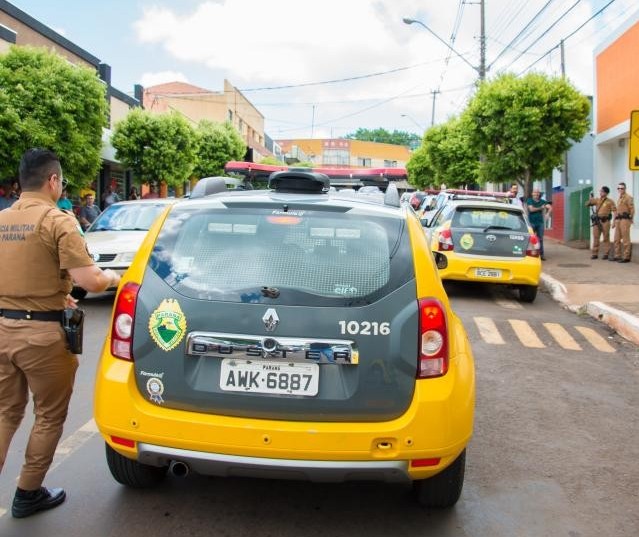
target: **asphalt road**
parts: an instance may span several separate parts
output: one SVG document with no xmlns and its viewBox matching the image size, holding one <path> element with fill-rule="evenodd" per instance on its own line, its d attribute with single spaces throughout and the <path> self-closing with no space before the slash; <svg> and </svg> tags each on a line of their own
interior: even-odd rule
<svg viewBox="0 0 639 537">
<path fill-rule="evenodd" d="M 69 497 L 63 506 L 24 520 L 13 520 L 8 512 L 31 421 L 27 418 L 16 435 L 0 480 L 0 536 L 52 537 L 213 535 L 294 537 L 303 536 L 491 536 L 638 536 L 637 491 L 639 487 L 639 392 L 636 387 L 639 374 L 639 348 L 608 332 L 607 328 L 588 317 L 581 318 L 558 307 L 546 294 L 540 294 L 534 304 L 521 305 L 510 292 L 491 287 L 447 286 L 454 308 L 464 322 L 474 349 L 478 381 L 475 434 L 468 451 L 466 481 L 460 502 L 450 511 L 426 511 L 414 503 L 408 487 L 377 484 L 313 484 L 302 482 L 213 478 L 191 475 L 185 479 L 169 477 L 159 489 L 140 491 L 126 489 L 113 480 L 104 461 L 104 446 L 91 421 L 93 379 L 112 304 L 112 295 L 92 296 L 83 302 L 88 312 L 85 345 L 63 441 L 45 484 L 66 487 Z"/>
</svg>

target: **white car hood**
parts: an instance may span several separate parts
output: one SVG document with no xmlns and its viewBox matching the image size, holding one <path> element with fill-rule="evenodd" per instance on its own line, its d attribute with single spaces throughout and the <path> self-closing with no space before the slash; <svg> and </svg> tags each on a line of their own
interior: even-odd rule
<svg viewBox="0 0 639 537">
<path fill-rule="evenodd" d="M 89 252 L 92 254 L 96 253 L 101 254 L 117 254 L 129 252 L 137 252 L 148 231 L 96 231 L 86 233 L 85 237 Z"/>
</svg>

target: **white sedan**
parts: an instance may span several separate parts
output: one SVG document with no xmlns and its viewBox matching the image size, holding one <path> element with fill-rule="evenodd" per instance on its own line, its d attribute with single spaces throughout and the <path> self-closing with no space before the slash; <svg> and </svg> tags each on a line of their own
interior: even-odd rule
<svg viewBox="0 0 639 537">
<path fill-rule="evenodd" d="M 114 203 L 102 212 L 85 232 L 85 238 L 89 252 L 99 267 L 103 269 L 109 268 L 121 274 L 127 270 L 131 263 L 149 229 L 157 217 L 170 205 L 176 202 L 176 198 L 160 198 L 144 200 L 133 200 Z M 75 286 L 71 294 L 76 298 L 84 298 L 87 293 L 84 289 Z"/>
</svg>

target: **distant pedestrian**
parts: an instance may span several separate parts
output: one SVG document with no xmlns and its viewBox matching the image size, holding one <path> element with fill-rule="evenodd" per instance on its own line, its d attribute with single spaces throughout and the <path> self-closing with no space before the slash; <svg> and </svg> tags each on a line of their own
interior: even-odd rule
<svg viewBox="0 0 639 537">
<path fill-rule="evenodd" d="M 540 251 L 541 259 L 545 260 L 543 239 L 546 220 L 548 216 L 552 211 L 552 204 L 541 197 L 541 193 L 539 189 L 533 189 L 532 193 L 532 197 L 527 199 L 526 204 L 531 225 L 539 240 L 540 244 Z"/>
<path fill-rule="evenodd" d="M 586 207 L 594 207 L 591 217 L 592 233 L 593 238 L 591 259 L 597 259 L 599 254 L 600 244 L 602 247 L 602 259 L 614 258 L 614 252 L 611 253 L 610 232 L 611 225 L 616 209 L 615 202 L 608 197 L 610 190 L 607 186 L 602 186 L 599 192 L 599 198 L 595 198 L 591 192 L 590 198 L 586 203 Z"/>
<path fill-rule="evenodd" d="M 103 194 L 103 205 L 102 209 L 106 209 L 111 205 L 121 200 L 118 195 L 113 188 L 109 184 L 106 188 Z"/>
<path fill-rule="evenodd" d="M 617 212 L 612 226 L 615 230 L 614 237 L 614 260 L 623 263 L 630 262 L 631 258 L 632 245 L 630 238 L 630 228 L 633 222 L 634 216 L 634 202 L 632 197 L 626 191 L 626 184 L 623 182 L 619 182 L 617 189 L 619 196 L 617 203 Z"/>
<path fill-rule="evenodd" d="M 154 184 L 150 184 L 149 191 L 141 197 L 144 199 L 154 199 L 159 198 L 156 187 Z"/>
<path fill-rule="evenodd" d="M 95 197 L 91 194 L 86 194 L 84 200 L 84 205 L 81 207 L 78 219 L 81 225 L 83 230 L 86 230 L 97 217 L 101 212 L 99 207 L 95 203 Z"/>
<path fill-rule="evenodd" d="M 8 181 L 1 185 L 2 191 L 0 198 L 0 210 L 5 209 L 12 206 L 19 198 L 18 193 L 18 183 L 15 181 Z"/>
<path fill-rule="evenodd" d="M 68 193 L 66 188 L 64 188 L 58 201 L 57 202 L 57 206 L 61 209 L 68 212 L 73 213 L 73 206 L 72 202 L 68 198 Z"/>
<path fill-rule="evenodd" d="M 136 187 L 135 186 L 131 186 L 128 197 L 129 200 L 135 200 L 139 199 L 139 195 Z"/>
<path fill-rule="evenodd" d="M 518 206 L 523 207 L 523 198 L 518 196 L 519 187 L 518 183 L 515 182 L 511 184 L 510 189 L 508 193 L 510 198 L 511 198 L 511 204 Z"/>
</svg>

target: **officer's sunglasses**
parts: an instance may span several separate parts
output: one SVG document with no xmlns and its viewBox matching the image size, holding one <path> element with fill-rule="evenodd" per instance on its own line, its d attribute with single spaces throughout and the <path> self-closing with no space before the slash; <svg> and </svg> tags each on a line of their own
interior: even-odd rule
<svg viewBox="0 0 639 537">
<path fill-rule="evenodd" d="M 62 176 L 61 175 L 57 177 L 60 181 L 63 189 L 66 189 L 68 184 L 68 180 Z"/>
</svg>

